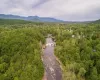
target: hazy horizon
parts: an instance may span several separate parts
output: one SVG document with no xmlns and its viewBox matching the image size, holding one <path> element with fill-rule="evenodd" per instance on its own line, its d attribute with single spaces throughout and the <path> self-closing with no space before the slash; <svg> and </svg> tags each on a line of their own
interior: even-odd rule
<svg viewBox="0 0 100 80">
<path fill-rule="evenodd" d="M 66 21 L 90 21 L 100 19 L 100 1 L 98 0 L 99 1 L 95 0 L 62 0 L 64 1 L 60 0 L 22 0 L 24 1 L 16 0 L 3 0 L 2 2 L 1 0 L 0 10 L 0 14 L 9 14 L 23 16 L 27 17 L 28 16 L 33 16 L 46 17 L 50 17 Z"/>
</svg>

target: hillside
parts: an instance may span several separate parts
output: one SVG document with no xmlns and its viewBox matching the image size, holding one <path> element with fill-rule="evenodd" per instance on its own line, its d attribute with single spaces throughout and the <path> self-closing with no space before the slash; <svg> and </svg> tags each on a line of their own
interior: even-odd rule
<svg viewBox="0 0 100 80">
<path fill-rule="evenodd" d="M 0 25 L 9 24 L 7 25 L 12 24 L 10 25 L 15 24 L 22 24 L 33 23 L 29 21 L 22 20 L 10 19 L 0 19 Z"/>
<path fill-rule="evenodd" d="M 93 23 L 100 23 L 100 18 L 99 20 L 93 21 Z"/>
</svg>

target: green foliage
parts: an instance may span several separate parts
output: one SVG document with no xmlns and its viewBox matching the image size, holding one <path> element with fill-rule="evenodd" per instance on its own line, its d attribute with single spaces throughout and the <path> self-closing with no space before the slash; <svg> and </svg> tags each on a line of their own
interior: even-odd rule
<svg viewBox="0 0 100 80">
<path fill-rule="evenodd" d="M 42 63 L 41 58 L 41 54 L 40 41 L 44 42 L 44 38 L 42 34 L 41 32 L 40 34 L 39 28 L 33 27 L 34 28 L 29 27 L 31 28 L 19 28 L 15 29 L 13 28 L 9 29 L 5 28 L 0 28 L 1 32 L 0 33 L 0 80 L 38 80 L 36 79 L 40 80 L 42 79 L 44 72 L 43 64 Z"/>
<path fill-rule="evenodd" d="M 4 24 L 9 25 L 20 24 L 24 24 L 31 23 L 33 22 L 21 20 L 11 19 L 0 19 L 0 25 L 4 25 Z"/>
<path fill-rule="evenodd" d="M 99 66 L 100 62 L 100 27 L 97 26 L 100 26 L 100 24 L 70 24 L 65 27 L 63 25 L 63 28 L 58 28 L 57 32 L 56 30 L 56 34 L 55 36 L 57 45 L 55 49 L 55 54 L 60 60 L 62 62 L 64 71 L 63 70 L 64 76 L 64 80 L 85 80 L 83 79 L 90 80 L 99 80 L 100 78 L 99 79 L 100 71 L 100 64 Z M 70 78 L 73 77 L 75 78 Z"/>
<path fill-rule="evenodd" d="M 43 76 L 44 72 L 44 70 L 43 65 L 41 59 L 41 41 L 44 45 L 45 43 L 45 38 L 47 35 L 48 34 L 52 34 L 53 36 L 53 40 L 56 41 L 55 54 L 59 59 L 63 65 L 63 74 L 64 80 L 100 80 L 100 24 L 94 24 L 96 23 L 88 24 L 67 24 L 49 23 L 35 23 L 19 20 L 0 20 L 0 80 L 41 80 Z"/>
</svg>

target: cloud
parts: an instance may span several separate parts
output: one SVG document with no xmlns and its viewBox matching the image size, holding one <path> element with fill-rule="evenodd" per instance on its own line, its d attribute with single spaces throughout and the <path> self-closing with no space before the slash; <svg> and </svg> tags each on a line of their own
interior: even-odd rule
<svg viewBox="0 0 100 80">
<path fill-rule="evenodd" d="M 26 16 L 33 16 L 35 15 L 43 17 L 53 17 L 59 19 L 71 21 L 74 20 L 72 21 L 81 20 L 92 20 L 99 19 L 100 17 L 100 0 L 4 0 L 0 2 L 0 13 L 11 14 L 21 15 Z"/>
<path fill-rule="evenodd" d="M 38 1 L 34 6 L 33 4 L 32 8 L 38 8 L 36 7 L 40 6 L 49 1 L 50 0 L 42 0 Z"/>
</svg>

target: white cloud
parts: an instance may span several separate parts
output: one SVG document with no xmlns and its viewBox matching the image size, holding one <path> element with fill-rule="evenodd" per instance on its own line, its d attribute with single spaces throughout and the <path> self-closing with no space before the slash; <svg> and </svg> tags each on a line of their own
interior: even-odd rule
<svg viewBox="0 0 100 80">
<path fill-rule="evenodd" d="M 36 15 L 44 17 L 54 17 L 59 19 L 68 20 L 88 20 L 99 19 L 100 17 L 100 0 L 4 0 L 0 2 L 0 13 L 11 14 L 15 14 L 19 15 L 30 16 L 30 15 L 32 16 Z"/>
</svg>

